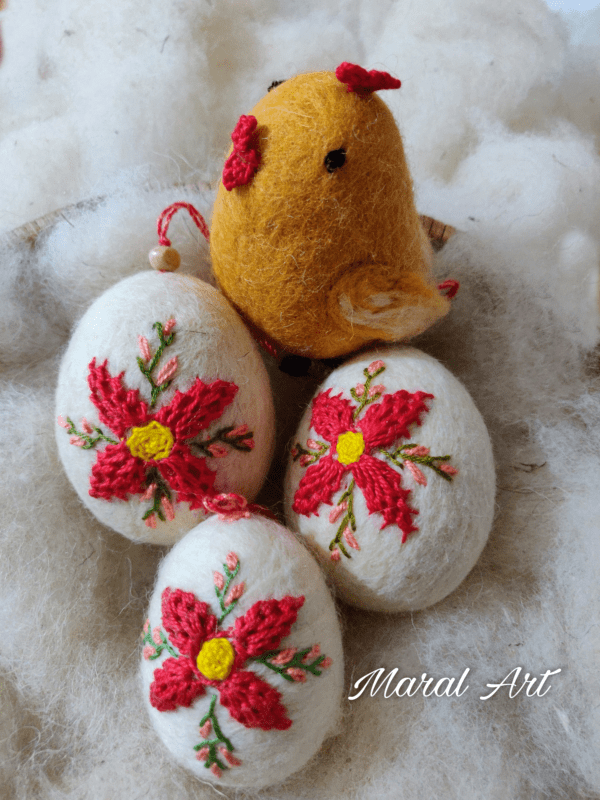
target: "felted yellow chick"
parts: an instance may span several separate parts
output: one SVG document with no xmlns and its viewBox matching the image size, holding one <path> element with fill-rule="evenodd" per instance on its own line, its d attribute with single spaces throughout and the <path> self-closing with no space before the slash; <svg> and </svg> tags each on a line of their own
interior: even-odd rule
<svg viewBox="0 0 600 800">
<path fill-rule="evenodd" d="M 214 208 L 210 241 L 213 269 L 221 290 L 242 314 L 271 344 L 296 354 L 320 359 L 345 355 L 372 341 L 400 341 L 423 331 L 448 311 L 450 301 L 439 293 L 430 273 L 432 251 L 414 206 L 412 184 L 399 131 L 388 106 L 375 94 L 375 90 L 399 88 L 401 82 L 386 73 L 344 63 L 334 72 L 302 74 L 273 86 L 248 116 L 242 116 L 232 135 L 233 145 L 225 165 Z"/>
</svg>

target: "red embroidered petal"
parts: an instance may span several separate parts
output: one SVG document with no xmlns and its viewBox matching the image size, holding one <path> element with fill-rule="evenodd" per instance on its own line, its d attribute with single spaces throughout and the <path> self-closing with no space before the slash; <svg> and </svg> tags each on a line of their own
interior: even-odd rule
<svg viewBox="0 0 600 800">
<path fill-rule="evenodd" d="M 89 494 L 93 497 L 109 500 L 113 497 L 123 500 L 128 500 L 128 495 L 142 493 L 145 487 L 145 467 L 142 461 L 132 456 L 124 441 L 117 444 L 109 444 L 104 450 L 97 453 L 96 460 L 92 467 Z"/>
<path fill-rule="evenodd" d="M 177 492 L 177 502 L 188 502 L 191 510 L 201 508 L 205 497 L 214 495 L 213 487 L 216 475 L 206 466 L 206 459 L 194 456 L 187 445 L 176 443 L 168 457 L 157 462 L 156 465 L 163 476 L 168 482 L 172 490 Z"/>
<path fill-rule="evenodd" d="M 375 403 L 368 407 L 362 419 L 357 421 L 357 425 L 363 433 L 366 449 L 370 451 L 374 448 L 390 446 L 402 438 L 410 438 L 410 426 L 414 424 L 421 425 L 421 415 L 429 410 L 425 400 L 433 399 L 433 395 L 419 391 L 411 394 L 404 389 L 391 394 L 384 395 L 379 403 Z"/>
<path fill-rule="evenodd" d="M 149 695 L 151 705 L 159 711 L 171 711 L 180 706 L 187 707 L 191 706 L 196 699 L 205 693 L 205 687 L 198 679 L 192 667 L 191 661 L 186 658 L 174 658 L 170 657 L 163 662 L 162 666 L 154 671 L 154 680 L 150 686 Z"/>
<path fill-rule="evenodd" d="M 169 640 L 179 651 L 183 655 L 192 658 L 196 657 L 203 643 L 215 632 L 217 625 L 217 619 L 210 611 L 210 607 L 204 602 L 197 600 L 193 593 L 167 588 L 162 592 L 162 619 L 163 625 L 169 635 Z"/>
<path fill-rule="evenodd" d="M 333 443 L 341 433 L 355 429 L 352 416 L 355 408 L 348 400 L 342 398 L 341 394 L 336 396 L 330 397 L 331 388 L 323 392 L 319 393 L 312 403 L 312 410 L 311 427 L 316 431 L 318 435 Z"/>
<path fill-rule="evenodd" d="M 304 602 L 304 596 L 296 597 L 288 595 L 279 600 L 273 599 L 257 602 L 242 616 L 235 620 L 235 624 L 228 632 L 234 639 L 245 651 L 248 657 L 257 657 L 270 650 L 277 649 L 282 639 L 289 635 L 292 627 L 296 621 L 298 613 Z"/>
<path fill-rule="evenodd" d="M 308 467 L 305 474 L 300 481 L 294 497 L 293 509 L 296 513 L 308 516 L 313 513 L 317 515 L 317 509 L 323 503 L 331 505 L 333 495 L 339 489 L 344 473 L 349 469 L 330 456 L 324 456 L 315 464 Z"/>
<path fill-rule="evenodd" d="M 373 70 L 368 71 L 362 67 L 348 62 L 344 62 L 336 68 L 335 72 L 337 79 L 348 86 L 348 92 L 354 92 L 364 95 L 376 91 L 386 89 L 395 89 L 400 88 L 401 84 L 400 80 L 392 77 L 388 72 Z"/>
<path fill-rule="evenodd" d="M 212 422 L 220 417 L 226 407 L 231 403 L 239 388 L 233 383 L 218 379 L 208 385 L 197 377 L 191 387 L 185 392 L 177 391 L 169 404 L 160 409 L 154 418 L 161 424 L 168 427 L 179 441 L 192 438 L 209 426 Z"/>
<path fill-rule="evenodd" d="M 281 702 L 281 694 L 275 689 L 252 672 L 246 671 L 235 671 L 223 683 L 220 692 L 220 703 L 229 710 L 232 717 L 247 728 L 260 728 L 264 730 L 287 730 L 293 722 L 287 717 L 287 711 Z"/>
<path fill-rule="evenodd" d="M 88 385 L 91 391 L 90 398 L 98 410 L 100 421 L 107 426 L 120 438 L 124 436 L 126 431 L 131 427 L 144 425 L 148 420 L 148 406 L 140 397 L 138 389 L 129 390 L 124 387 L 122 381 L 123 372 L 117 376 L 111 376 L 107 369 L 106 359 L 101 366 L 96 366 L 95 357 L 89 365 Z"/>
<path fill-rule="evenodd" d="M 369 513 L 381 513 L 384 519 L 382 529 L 389 524 L 396 524 L 402 531 L 402 542 L 406 541 L 408 535 L 419 529 L 413 524 L 412 517 L 419 513 L 406 502 L 411 490 L 402 488 L 401 475 L 392 469 L 383 462 L 371 456 L 363 455 L 351 468 L 356 484 L 363 493 Z"/>
</svg>

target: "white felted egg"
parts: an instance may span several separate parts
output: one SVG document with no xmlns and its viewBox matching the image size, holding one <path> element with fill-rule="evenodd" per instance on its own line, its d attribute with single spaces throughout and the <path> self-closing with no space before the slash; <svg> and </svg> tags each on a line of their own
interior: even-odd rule
<svg viewBox="0 0 600 800">
<path fill-rule="evenodd" d="M 280 781 L 300 768 L 317 752 L 326 736 L 333 734 L 339 721 L 343 683 L 343 658 L 340 632 L 335 607 L 317 563 L 288 530 L 270 520 L 254 515 L 231 522 L 212 517 L 191 530 L 169 553 L 160 566 L 143 633 L 142 685 L 152 725 L 177 761 L 203 779 L 227 786 L 260 788 Z"/>
<path fill-rule="evenodd" d="M 61 365 L 56 395 L 57 445 L 65 470 L 83 503 L 105 524 L 134 540 L 171 545 L 204 517 L 204 500 L 220 493 L 237 493 L 252 501 L 259 490 L 269 468 L 274 438 L 274 414 L 268 377 L 256 347 L 241 320 L 221 294 L 207 284 L 190 276 L 144 271 L 120 282 L 95 301 L 77 325 Z"/>
<path fill-rule="evenodd" d="M 397 347 L 360 354 L 334 371 L 322 385 L 303 417 L 292 448 L 285 486 L 286 515 L 291 528 L 302 534 L 323 564 L 342 600 L 369 610 L 394 612 L 421 609 L 439 601 L 456 588 L 474 565 L 488 537 L 494 512 L 495 476 L 491 445 L 485 425 L 465 388 L 435 359 L 413 348 Z"/>
</svg>

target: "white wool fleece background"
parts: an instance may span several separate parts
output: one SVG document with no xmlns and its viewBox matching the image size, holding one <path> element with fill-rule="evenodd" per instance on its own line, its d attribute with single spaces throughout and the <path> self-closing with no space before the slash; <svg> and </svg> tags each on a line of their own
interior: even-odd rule
<svg viewBox="0 0 600 800">
<path fill-rule="evenodd" d="M 172 763 L 151 730 L 138 689 L 139 635 L 161 550 L 132 543 L 104 528 L 83 508 L 59 466 L 54 440 L 53 401 L 58 362 L 74 323 L 93 299 L 116 281 L 143 268 L 159 211 L 184 194 L 209 218 L 212 193 L 166 187 L 218 178 L 231 129 L 276 79 L 349 61 L 392 72 L 404 81 L 401 90 L 384 94 L 403 130 L 420 211 L 456 226 L 460 231 L 436 258 L 438 278 L 456 277 L 463 285 L 448 318 L 415 342 L 465 383 L 490 429 L 497 466 L 497 512 L 489 543 L 467 580 L 442 603 L 412 616 L 384 616 L 343 608 L 347 696 L 354 680 L 379 667 L 398 668 L 400 675 L 458 676 L 469 666 L 468 691 L 460 698 L 365 696 L 345 704 L 343 724 L 313 762 L 283 785 L 244 797 L 366 799 L 522 800 L 600 798 L 600 588 L 600 412 L 597 345 L 600 194 L 600 9 L 568 23 L 537 0 L 403 0 L 323 2 L 192 0 L 54 0 L 10 0 L 1 22 L 6 55 L 0 69 L 0 321 L 2 486 L 0 556 L 0 783 L 2 799 L 85 800 L 209 800 L 216 792 Z M 285 378 L 272 369 L 279 417 L 280 467 L 285 444 L 317 384 Z M 506 688 L 485 702 L 486 687 L 519 666 L 533 675 L 560 668 L 546 697 L 509 696 Z M 208 275 L 206 248 L 187 219 L 172 228 L 186 271 Z M 8 232 L 57 208 L 92 198 L 104 198 L 97 206 L 65 215 L 34 242 Z M 277 497 L 279 476 L 274 469 L 266 496 Z"/>
</svg>

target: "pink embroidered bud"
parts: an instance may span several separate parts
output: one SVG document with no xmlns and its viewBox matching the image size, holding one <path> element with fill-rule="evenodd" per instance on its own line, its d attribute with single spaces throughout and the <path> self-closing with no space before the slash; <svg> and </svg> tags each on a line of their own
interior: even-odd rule
<svg viewBox="0 0 600 800">
<path fill-rule="evenodd" d="M 173 521 L 175 517 L 174 509 L 172 504 L 170 500 L 164 495 L 161 499 L 161 504 L 167 521 Z"/>
<path fill-rule="evenodd" d="M 339 561 L 341 557 L 340 551 L 336 548 L 331 552 L 331 556 L 330 557 L 332 561 Z"/>
<path fill-rule="evenodd" d="M 301 669 L 296 667 L 291 667 L 286 670 L 287 674 L 291 676 L 295 682 L 306 682 L 306 676 L 305 672 Z"/>
<path fill-rule="evenodd" d="M 226 434 L 226 438 L 232 438 L 242 436 L 249 432 L 249 428 L 247 424 L 243 424 L 230 432 Z"/>
<path fill-rule="evenodd" d="M 172 378 L 176 371 L 178 366 L 178 360 L 177 356 L 173 356 L 165 365 L 159 372 L 156 379 L 156 384 L 159 386 Z"/>
<path fill-rule="evenodd" d="M 385 363 L 381 360 L 376 360 L 369 365 L 367 369 L 368 374 L 372 376 L 377 372 L 385 367 Z"/>
<path fill-rule="evenodd" d="M 200 726 L 199 732 L 202 739 L 208 739 L 211 733 L 212 729 L 212 725 L 210 720 L 207 720 L 201 728 Z"/>
<path fill-rule="evenodd" d="M 299 462 L 300 466 L 304 467 L 311 463 L 312 459 L 311 455 L 305 454 L 300 457 L 300 458 Z"/>
<path fill-rule="evenodd" d="M 353 549 L 360 550 L 360 546 L 354 536 L 350 526 L 347 526 L 343 532 L 343 536 L 347 544 Z"/>
<path fill-rule="evenodd" d="M 218 458 L 222 458 L 228 456 L 228 450 L 224 446 L 217 443 L 210 444 L 207 449 L 213 457 Z"/>
<path fill-rule="evenodd" d="M 385 391 L 385 386 L 384 386 L 380 384 L 370 388 L 368 394 L 369 397 L 373 397 L 378 394 L 383 394 Z"/>
<path fill-rule="evenodd" d="M 356 385 L 355 389 L 355 393 L 357 397 L 361 397 L 364 395 L 365 389 L 365 385 L 361 383 L 360 383 Z"/>
<path fill-rule="evenodd" d="M 297 457 L 298 453 L 298 449 L 294 446 L 291 450 L 291 456 L 294 460 Z M 63 419 L 64 426 L 63 424 L 63 427 L 68 427 L 64 421 Z M 60 416 L 58 420 L 62 419 Z M 59 424 L 61 424 L 60 421 Z"/>
<path fill-rule="evenodd" d="M 60 414 L 57 419 L 57 423 L 62 427 L 68 430 L 70 426 Z"/>
<path fill-rule="evenodd" d="M 147 488 L 143 495 L 140 498 L 140 502 L 144 502 L 148 501 L 152 498 L 157 487 L 157 483 L 151 483 Z"/>
<path fill-rule="evenodd" d="M 427 480 L 424 474 L 413 462 L 409 461 L 405 461 L 404 463 L 413 476 L 417 484 L 425 486 L 427 485 Z"/>
<path fill-rule="evenodd" d="M 227 554 L 226 559 L 225 559 L 227 567 L 230 571 L 230 572 L 234 572 L 239 562 L 237 554 L 232 551 Z"/>
<path fill-rule="evenodd" d="M 93 433 L 93 429 L 85 417 L 81 419 L 81 425 L 83 432 L 87 434 L 91 434 Z"/>
<path fill-rule="evenodd" d="M 315 440 L 311 438 L 310 438 L 308 439 L 307 440 L 307 446 L 309 449 L 318 450 L 319 448 L 319 443 Z"/>
<path fill-rule="evenodd" d="M 316 643 L 307 654 L 302 658 L 303 663 L 308 663 L 312 661 L 316 658 L 321 654 L 320 645 Z"/>
<path fill-rule="evenodd" d="M 84 446 L 86 443 L 84 439 L 83 439 L 78 436 L 71 436 L 69 442 L 70 440 L 70 444 L 80 447 Z"/>
<path fill-rule="evenodd" d="M 204 761 L 206 760 L 210 752 L 210 751 L 209 747 L 205 746 L 198 750 L 196 757 L 197 760 Z"/>
<path fill-rule="evenodd" d="M 250 449 L 254 449 L 255 445 L 255 441 L 251 438 L 249 439 L 244 440 L 244 444 Z"/>
<path fill-rule="evenodd" d="M 248 506 L 247 500 L 243 497 L 234 493 L 227 494 L 223 493 L 212 497 L 205 497 L 202 502 L 206 510 L 211 513 L 217 513 L 219 520 L 231 522 L 244 518 L 249 518 L 251 513 L 247 506 Z"/>
<path fill-rule="evenodd" d="M 215 777 L 219 778 L 222 776 L 222 772 L 218 765 L 215 763 L 213 763 L 210 768 L 211 772 L 215 775 Z"/>
<path fill-rule="evenodd" d="M 225 580 L 223 575 L 219 571 L 214 571 L 213 574 L 214 585 L 219 591 L 223 590 L 225 584 Z"/>
<path fill-rule="evenodd" d="M 152 528 L 156 528 L 156 519 L 154 514 L 151 514 L 146 518 L 145 523 L 147 527 Z"/>
<path fill-rule="evenodd" d="M 243 582 L 232 587 L 225 599 L 225 606 L 229 606 L 233 602 L 238 599 L 243 595 L 245 588 L 245 583 Z"/>
<path fill-rule="evenodd" d="M 451 465 L 449 464 L 440 464 L 439 467 L 441 471 L 449 475 L 454 475 L 458 474 L 459 470 Z"/>
<path fill-rule="evenodd" d="M 152 638 L 155 643 L 159 645 L 163 642 L 162 641 L 161 631 L 159 627 L 155 627 L 152 631 Z"/>
<path fill-rule="evenodd" d="M 150 626 L 150 620 L 148 619 L 145 620 L 143 627 L 143 634 L 147 634 L 149 630 Z"/>
<path fill-rule="evenodd" d="M 138 337 L 138 345 L 141 357 L 146 362 L 150 360 L 151 356 L 148 340 L 144 336 L 140 335 Z"/>
<path fill-rule="evenodd" d="M 330 667 L 333 662 L 331 658 L 329 657 L 325 657 L 321 663 L 319 664 L 319 668 L 324 669 L 326 669 Z"/>
<path fill-rule="evenodd" d="M 145 660 L 149 660 L 151 656 L 152 656 L 156 653 L 155 648 L 150 645 L 146 645 L 143 649 L 142 653 Z"/>
<path fill-rule="evenodd" d="M 220 747 L 219 750 L 223 757 L 227 760 L 230 765 L 235 766 L 241 766 L 242 762 L 229 751 L 224 747 Z"/>
<path fill-rule="evenodd" d="M 170 318 L 165 324 L 163 327 L 163 334 L 164 336 L 168 336 L 172 330 L 176 323 L 176 321 L 174 318 Z"/>
<path fill-rule="evenodd" d="M 426 456 L 430 454 L 430 449 L 422 445 L 419 445 L 412 448 L 403 451 L 404 455 Z"/>
<path fill-rule="evenodd" d="M 345 500 L 337 506 L 331 511 L 329 515 L 329 519 L 330 523 L 335 523 L 342 515 L 348 508 L 348 504 L 347 500 Z"/>
<path fill-rule="evenodd" d="M 275 658 L 271 659 L 271 663 L 278 666 L 282 666 L 287 663 L 293 658 L 297 651 L 297 648 L 293 647 L 282 650 Z"/>
</svg>

